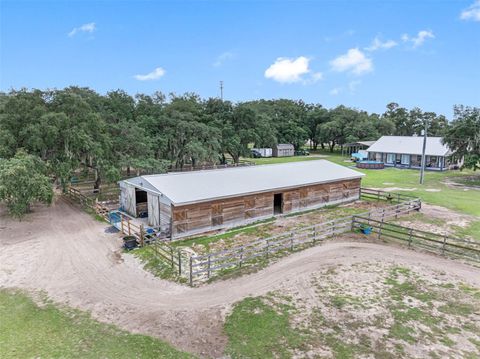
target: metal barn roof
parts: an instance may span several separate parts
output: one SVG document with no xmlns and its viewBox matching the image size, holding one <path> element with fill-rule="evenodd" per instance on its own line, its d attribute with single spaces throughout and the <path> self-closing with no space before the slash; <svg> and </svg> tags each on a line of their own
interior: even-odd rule
<svg viewBox="0 0 480 359">
<path fill-rule="evenodd" d="M 309 185 L 363 177 L 364 174 L 343 166 L 324 160 L 308 161 L 282 164 L 241 167 L 236 168 L 162 174 L 156 175 L 147 175 L 126 180 L 124 182 L 147 191 L 160 193 L 167 197 L 175 204 L 187 204 L 262 192 L 292 188 Z"/>
<path fill-rule="evenodd" d="M 366 150 L 369 152 L 380 152 L 384 153 L 407 154 L 420 155 L 422 154 L 423 140 L 423 136 L 383 136 Z M 426 155 L 435 156 L 445 156 L 450 154 L 449 147 L 441 143 L 442 137 L 427 137 L 426 150 Z"/>
</svg>

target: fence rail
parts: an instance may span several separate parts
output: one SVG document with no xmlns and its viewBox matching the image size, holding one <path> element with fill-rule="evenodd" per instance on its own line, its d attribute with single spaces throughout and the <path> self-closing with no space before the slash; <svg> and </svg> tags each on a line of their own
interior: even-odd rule
<svg viewBox="0 0 480 359">
<path fill-rule="evenodd" d="M 400 203 L 405 201 L 409 201 L 414 199 L 418 199 L 418 197 L 413 196 L 400 193 L 395 193 L 374 189 L 364 188 L 360 188 L 360 193 L 361 197 L 369 199 L 385 200 L 393 202 Z"/>
<path fill-rule="evenodd" d="M 242 245 L 216 252 L 190 257 L 189 285 L 208 280 L 214 276 L 225 271 L 255 265 L 290 251 L 291 252 L 315 245 L 333 236 L 352 231 L 355 217 L 360 216 L 367 219 L 384 221 L 420 209 L 421 201 L 417 198 L 409 197 L 409 201 L 400 203 L 384 208 L 332 220 L 269 237 L 261 239 Z"/>
<path fill-rule="evenodd" d="M 370 227 L 373 234 L 376 234 L 378 239 L 386 238 L 405 243 L 410 247 L 417 247 L 432 252 L 443 255 L 468 259 L 480 263 L 480 242 L 458 238 L 444 234 L 439 234 L 416 229 L 369 218 L 359 216 L 355 216 L 352 226 L 354 228 L 361 228 Z"/>
</svg>

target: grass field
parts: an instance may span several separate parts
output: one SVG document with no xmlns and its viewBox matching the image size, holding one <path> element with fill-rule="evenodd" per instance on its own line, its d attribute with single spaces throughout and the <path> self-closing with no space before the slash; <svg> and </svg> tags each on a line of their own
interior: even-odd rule
<svg viewBox="0 0 480 359">
<path fill-rule="evenodd" d="M 192 356 L 178 351 L 168 344 L 157 339 L 142 335 L 131 334 L 120 330 L 111 325 L 103 324 L 94 320 L 86 313 L 71 309 L 57 307 L 50 303 L 43 303 L 39 306 L 30 298 L 23 293 L 0 290 L 0 358 L 164 358 L 192 358 Z"/>
<path fill-rule="evenodd" d="M 474 313 L 480 309 L 480 290 L 458 283 L 454 283 L 443 280 L 434 273 L 416 273 L 408 268 L 370 263 L 347 266 L 332 267 L 310 278 L 308 294 L 297 291 L 291 292 L 287 289 L 270 293 L 261 297 L 247 298 L 237 303 L 226 320 L 225 329 L 230 341 L 226 352 L 234 358 L 280 358 L 303 357 L 330 357 L 342 359 L 361 357 L 381 358 L 422 357 L 438 358 L 449 357 L 477 358 L 480 353 L 480 329 Z"/>
<path fill-rule="evenodd" d="M 480 181 L 480 174 L 470 170 L 458 171 L 446 171 L 442 172 L 432 171 L 425 171 L 425 180 L 423 185 L 419 184 L 420 171 L 416 170 L 389 168 L 382 170 L 357 170 L 366 174 L 362 181 L 363 187 L 386 188 L 399 188 L 408 191 L 406 193 L 421 197 L 424 202 L 445 207 L 459 212 L 480 217 L 480 190 L 471 189 L 449 186 L 445 181 L 450 178 L 454 178 L 460 183 L 464 183 L 470 185 L 474 185 Z M 353 164 L 348 161 L 348 157 L 342 157 L 339 152 L 317 151 L 312 153 L 328 157 L 303 156 L 282 158 L 268 158 L 254 159 L 255 163 L 262 164 L 269 164 L 300 161 L 325 159 L 339 164 L 353 168 Z"/>
</svg>

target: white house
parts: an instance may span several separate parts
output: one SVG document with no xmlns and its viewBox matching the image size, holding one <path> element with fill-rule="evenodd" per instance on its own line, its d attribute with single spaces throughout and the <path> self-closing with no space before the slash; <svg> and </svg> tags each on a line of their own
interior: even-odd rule
<svg viewBox="0 0 480 359">
<path fill-rule="evenodd" d="M 386 166 L 392 166 L 397 167 L 419 169 L 421 166 L 423 143 L 423 137 L 419 136 L 383 136 L 367 149 L 369 160 L 384 162 Z M 426 148 L 426 169 L 435 170 L 446 170 L 459 165 L 458 161 L 452 160 L 452 153 L 448 146 L 442 143 L 442 137 L 427 137 Z"/>
</svg>

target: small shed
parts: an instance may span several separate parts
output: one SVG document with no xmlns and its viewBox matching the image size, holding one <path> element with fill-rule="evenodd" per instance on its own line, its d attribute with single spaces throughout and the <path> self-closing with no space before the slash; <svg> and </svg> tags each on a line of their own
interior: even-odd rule
<svg viewBox="0 0 480 359">
<path fill-rule="evenodd" d="M 273 149 L 272 153 L 273 157 L 281 157 L 294 156 L 294 148 L 293 144 L 277 144 L 277 145 L 273 147 Z"/>
<path fill-rule="evenodd" d="M 120 182 L 120 196 L 122 209 L 134 217 L 146 215 L 149 225 L 170 234 L 172 239 L 193 235 L 219 229 L 243 225 L 280 214 L 293 212 L 356 200 L 360 195 L 360 181 L 363 174 L 352 169 L 324 160 L 291 163 L 231 168 L 190 172 L 147 175 L 125 180 Z"/>
</svg>

